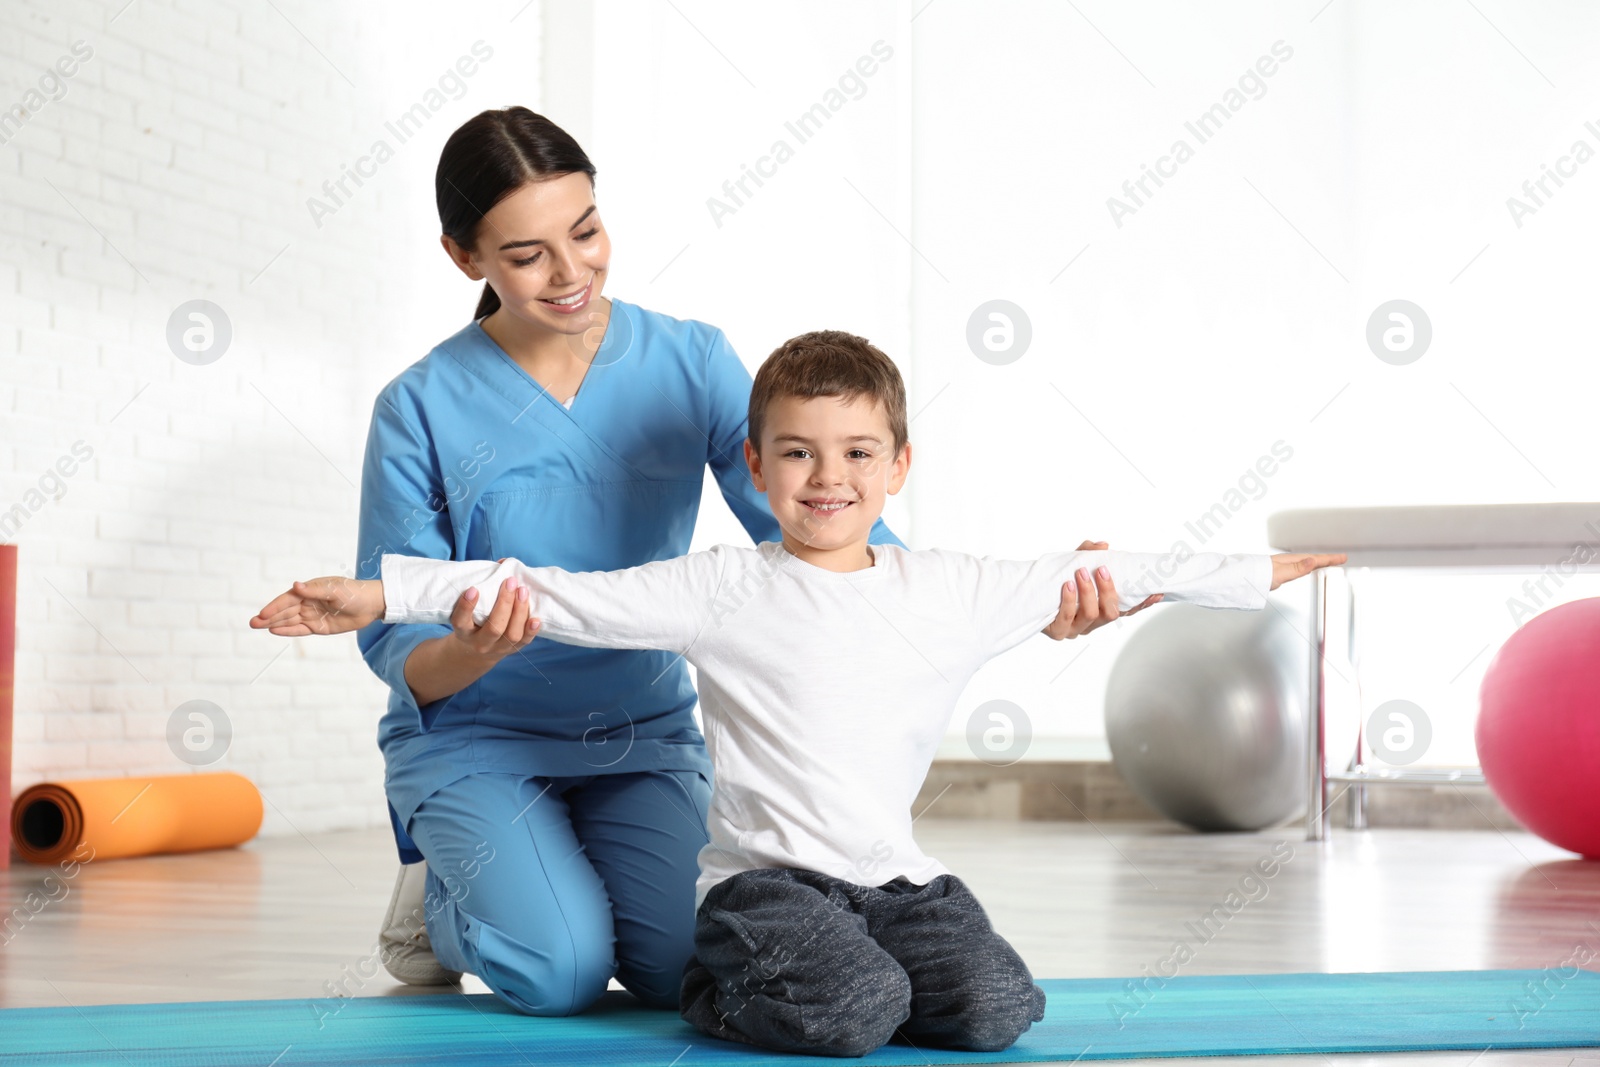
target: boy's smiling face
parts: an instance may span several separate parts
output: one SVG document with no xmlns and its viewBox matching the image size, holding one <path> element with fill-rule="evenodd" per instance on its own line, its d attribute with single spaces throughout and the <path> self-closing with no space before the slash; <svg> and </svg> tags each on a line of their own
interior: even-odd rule
<svg viewBox="0 0 1600 1067">
<path fill-rule="evenodd" d="M 769 505 L 783 532 L 786 548 L 808 562 L 841 572 L 873 565 L 865 547 L 871 527 L 881 514 L 887 496 L 901 491 L 911 462 L 909 443 L 895 455 L 893 434 L 881 404 L 867 396 L 826 396 L 809 398 L 775 397 L 767 408 L 759 453 L 747 439 L 744 452 L 756 488 L 767 495 Z"/>
</svg>

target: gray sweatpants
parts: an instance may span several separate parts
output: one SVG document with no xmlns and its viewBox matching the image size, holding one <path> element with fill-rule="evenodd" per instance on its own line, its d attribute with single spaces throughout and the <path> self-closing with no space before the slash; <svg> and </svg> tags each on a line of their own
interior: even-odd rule
<svg viewBox="0 0 1600 1067">
<path fill-rule="evenodd" d="M 774 1050 L 861 1057 L 896 1036 L 912 1044 L 984 1051 L 1002 1051 L 1044 1015 L 1045 997 L 1016 951 L 994 931 L 983 909 L 963 882 L 952 874 L 940 875 L 921 887 L 902 877 L 877 887 L 862 886 L 808 870 L 781 868 L 746 871 L 714 885 L 696 914 L 695 956 L 686 967 L 680 991 L 680 1014 L 705 1034 Z"/>
</svg>

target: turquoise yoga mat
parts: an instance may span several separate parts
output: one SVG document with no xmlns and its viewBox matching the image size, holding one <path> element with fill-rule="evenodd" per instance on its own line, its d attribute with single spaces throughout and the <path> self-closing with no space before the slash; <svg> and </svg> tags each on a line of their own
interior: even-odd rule
<svg viewBox="0 0 1600 1067">
<path fill-rule="evenodd" d="M 1435 972 L 1177 977 L 1159 987 L 1150 979 L 1136 998 L 1125 979 L 1045 980 L 1047 1017 L 1001 1053 L 956 1052 L 892 1043 L 853 1063 L 892 1065 L 1025 1062 L 1237 1054 L 1512 1049 L 1600 1045 L 1600 972 L 1549 969 L 1542 971 Z M 701 1036 L 670 1011 L 641 1009 L 629 993 L 611 992 L 584 1014 L 568 1018 L 523 1017 L 486 994 L 16 1009 L 0 1013 L 0 1065 L 202 1065 L 213 1067 L 347 1067 L 360 1064 L 533 1065 L 540 1067 L 655 1064 L 664 1067 L 831 1063 L 839 1060 L 778 1054 Z"/>
</svg>

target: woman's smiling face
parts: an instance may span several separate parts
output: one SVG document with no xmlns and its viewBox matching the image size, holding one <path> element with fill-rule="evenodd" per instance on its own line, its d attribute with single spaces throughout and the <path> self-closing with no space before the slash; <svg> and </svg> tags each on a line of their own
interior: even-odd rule
<svg viewBox="0 0 1600 1067">
<path fill-rule="evenodd" d="M 468 252 L 446 235 L 440 240 L 460 269 L 472 280 L 488 280 L 509 315 L 559 333 L 580 334 L 592 326 L 590 311 L 601 297 L 612 249 L 594 201 L 592 182 L 586 174 L 578 172 L 524 184 L 489 210 L 478 227 L 476 251 Z"/>
</svg>

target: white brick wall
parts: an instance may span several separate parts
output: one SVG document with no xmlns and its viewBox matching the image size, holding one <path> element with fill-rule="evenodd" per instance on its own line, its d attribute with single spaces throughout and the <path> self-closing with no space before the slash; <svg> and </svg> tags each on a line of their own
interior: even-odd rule
<svg viewBox="0 0 1600 1067">
<path fill-rule="evenodd" d="M 0 150 L 0 513 L 12 510 L 80 440 L 94 452 L 11 537 L 20 547 L 14 788 L 48 778 L 189 772 L 166 744 L 167 719 L 182 702 L 204 698 L 224 708 L 235 730 L 229 752 L 211 767 L 247 774 L 267 795 L 266 834 L 363 827 L 386 822 L 375 730 L 387 692 L 361 661 L 352 638 L 289 642 L 247 629 L 246 619 L 293 578 L 352 568 L 361 456 L 372 399 L 383 383 L 467 320 L 477 295 L 438 252 L 431 177 L 444 137 L 477 110 L 517 103 L 538 107 L 539 6 L 478 14 L 357 2 L 142 0 L 127 6 L 67 0 L 9 0 L 0 11 L 0 107 L 11 107 L 79 40 L 94 53 Z M 414 103 L 479 38 L 496 56 L 334 215 L 314 225 L 305 201 L 383 135 L 383 123 Z M 175 359 L 164 341 L 168 315 L 191 298 L 216 302 L 232 320 L 233 344 L 219 361 L 200 367 Z"/>
</svg>

